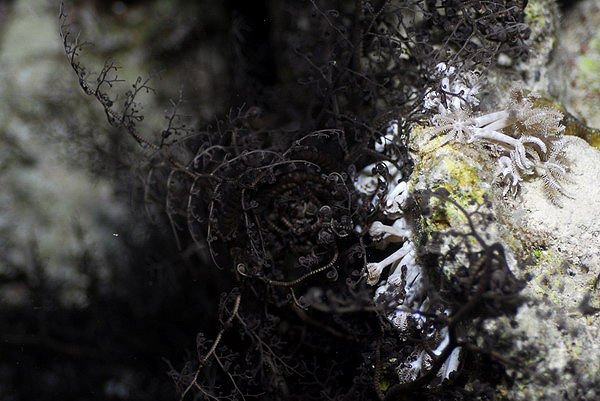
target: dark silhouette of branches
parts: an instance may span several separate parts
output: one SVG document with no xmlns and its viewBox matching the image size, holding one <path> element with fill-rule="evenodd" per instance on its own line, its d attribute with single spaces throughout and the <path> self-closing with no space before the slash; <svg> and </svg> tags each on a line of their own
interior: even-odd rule
<svg viewBox="0 0 600 401">
<path fill-rule="evenodd" d="M 86 94 L 97 99 L 104 109 L 109 123 L 116 128 L 122 128 L 143 148 L 158 151 L 164 148 L 166 138 L 174 134 L 189 134 L 192 130 L 186 127 L 182 120 L 184 116 L 176 112 L 181 102 L 181 98 L 176 102 L 172 102 L 174 108 L 166 116 L 168 123 L 161 133 L 161 142 L 158 144 L 140 134 L 136 125 L 143 120 L 143 116 L 140 112 L 140 104 L 136 99 L 142 93 L 154 93 L 154 89 L 149 85 L 151 78 L 138 77 L 132 85 L 131 89 L 125 92 L 120 110 L 117 105 L 117 97 L 111 98 L 107 91 L 124 81 L 119 79 L 118 72 L 121 67 L 116 65 L 114 61 L 107 60 L 101 70 L 96 75 L 95 84 L 90 81 L 90 74 L 79 60 L 82 52 L 86 47 L 91 46 L 90 42 L 80 41 L 79 35 L 72 38 L 63 5 L 61 4 L 59 18 L 61 23 L 60 34 L 68 61 L 78 78 L 80 86 Z M 177 160 L 171 155 L 166 155 L 166 159 L 176 168 L 188 174 L 195 176 L 187 168 L 182 161 Z"/>
<path fill-rule="evenodd" d="M 450 197 L 447 190 L 441 188 L 434 191 L 423 191 L 418 201 L 419 207 L 424 210 L 429 208 L 430 198 L 437 198 L 441 203 L 437 207 L 444 207 L 446 202 L 459 210 L 466 218 L 469 231 L 463 232 L 451 230 L 440 235 L 462 238 L 462 249 L 471 255 L 470 264 L 463 272 L 456 274 L 456 282 L 444 284 L 443 277 L 439 292 L 452 293 L 455 299 L 445 298 L 446 308 L 450 307 L 451 314 L 424 313 L 417 311 L 409 311 L 416 314 L 421 314 L 434 326 L 442 325 L 447 331 L 446 344 L 439 354 L 427 351 L 432 360 L 426 371 L 414 380 L 393 385 L 385 394 L 384 400 L 402 399 L 407 392 L 420 391 L 431 383 L 437 376 L 440 369 L 455 349 L 462 347 L 477 352 L 487 352 L 497 361 L 516 367 L 516 362 L 510 361 L 491 350 L 483 350 L 476 346 L 471 339 L 460 339 L 461 328 L 474 319 L 480 320 L 505 314 L 512 314 L 525 299 L 518 294 L 525 284 L 513 276 L 507 263 L 503 247 L 500 243 L 488 244 L 482 237 L 479 228 L 482 215 L 478 208 L 473 212 L 469 212 Z M 466 245 L 473 239 L 482 250 L 476 251 Z M 452 286 L 452 292 L 446 286 Z"/>
<path fill-rule="evenodd" d="M 419 245 L 420 259 L 436 281 L 428 290 L 434 303 L 427 311 L 400 310 L 425 319 L 423 326 L 414 325 L 409 334 L 399 332 L 386 317 L 399 308 L 389 293 L 376 302 L 363 274 L 369 240 L 366 228 L 379 215 L 385 189 L 374 203 L 353 187 L 357 172 L 369 164 L 389 160 L 407 178 L 414 168 L 408 152 L 410 129 L 432 113 L 422 106 L 427 92 L 441 88 L 434 71 L 442 61 L 462 71 L 488 66 L 502 53 L 514 58 L 527 57 L 527 32 L 519 2 L 481 2 L 476 0 L 343 2 L 311 1 L 288 5 L 284 12 L 273 11 L 274 29 L 279 31 L 278 43 L 264 43 L 273 53 L 273 80 L 253 77 L 242 66 L 258 64 L 243 48 L 244 14 L 233 17 L 234 55 L 240 63 L 235 78 L 241 94 L 262 82 L 261 90 L 251 96 L 251 106 L 232 107 L 229 114 L 198 129 L 183 112 L 182 90 L 165 116 L 166 126 L 153 137 L 141 134 L 142 108 L 139 97 L 155 93 L 148 79 L 138 78 L 123 95 L 112 95 L 122 83 L 117 63 L 108 60 L 97 75 L 88 72 L 79 58 L 89 44 L 70 34 L 66 13 L 60 8 L 61 34 L 67 58 L 85 94 L 99 101 L 111 125 L 126 132 L 143 148 L 151 151 L 144 194 L 148 209 L 159 209 L 157 224 L 164 216 L 182 253 L 198 263 L 198 271 L 218 267 L 217 275 L 232 288 L 221 298 L 218 327 L 212 341 L 198 335 L 196 355 L 179 370 L 169 365 L 181 399 L 396 399 L 408 392 L 446 400 L 464 389 L 452 380 L 438 380 L 440 369 L 457 348 L 486 354 L 500 363 L 508 363 L 492 349 L 482 350 L 462 329 L 473 322 L 513 312 L 522 300 L 518 295 L 521 285 L 510 272 L 501 244 L 487 244 L 482 237 L 486 219 L 480 211 L 468 212 L 442 191 L 424 191 L 413 213 L 421 217 L 430 197 L 453 205 L 467 217 L 468 232 L 440 232 L 433 236 L 458 238 L 457 244 L 445 255 L 434 254 L 432 244 Z M 426 353 L 432 362 L 418 377 L 402 382 L 394 369 L 418 350 Z M 440 271 L 460 251 L 469 263 L 452 279 L 444 278 Z M 427 337 L 427 331 L 445 332 L 445 345 L 436 352 Z M 387 167 L 381 163 L 374 168 L 381 177 L 388 177 Z"/>
</svg>

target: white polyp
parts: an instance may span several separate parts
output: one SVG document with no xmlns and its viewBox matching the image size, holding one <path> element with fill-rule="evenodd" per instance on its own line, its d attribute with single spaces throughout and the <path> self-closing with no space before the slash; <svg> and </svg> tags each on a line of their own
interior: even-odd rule
<svg viewBox="0 0 600 401">
<path fill-rule="evenodd" d="M 449 328 L 445 327 L 441 329 L 440 333 L 443 337 L 442 341 L 440 343 L 432 352 L 437 356 L 441 355 L 444 350 L 449 343 L 449 336 L 448 329 Z"/>
<path fill-rule="evenodd" d="M 470 78 L 474 75 L 467 74 L 463 76 L 455 74 L 456 68 L 452 66 L 448 66 L 444 63 L 439 63 L 436 67 L 436 76 L 440 78 L 440 83 L 439 87 L 429 87 L 423 100 L 424 108 L 431 110 L 436 109 L 441 114 L 447 114 L 467 106 L 470 107 L 479 104 L 479 100 L 476 96 L 479 90 L 478 85 L 470 82 Z M 444 96 L 442 92 L 446 92 L 448 95 Z"/>
<path fill-rule="evenodd" d="M 395 119 L 387 128 L 386 133 L 383 137 L 381 137 L 376 141 L 374 145 L 376 151 L 380 152 L 384 151 L 387 144 L 392 143 L 398 132 L 398 124 Z"/>
<path fill-rule="evenodd" d="M 408 185 L 406 181 L 401 181 L 396 185 L 390 193 L 388 193 L 385 199 L 385 203 L 386 207 L 384 211 L 385 214 L 391 214 L 400 213 L 405 204 L 408 197 Z"/>
<path fill-rule="evenodd" d="M 441 81 L 441 88 L 445 91 L 449 91 L 450 88 L 449 79 L 448 77 L 443 77 Z"/>
<path fill-rule="evenodd" d="M 549 162 L 545 162 L 543 165 L 543 168 L 547 169 L 551 169 L 552 168 L 556 169 L 562 174 L 566 174 L 566 169 L 562 166 L 556 163 Z"/>
<path fill-rule="evenodd" d="M 423 365 L 424 352 L 421 352 L 414 361 L 410 362 L 408 365 L 408 369 L 411 375 L 407 378 L 411 381 L 415 380 L 422 369 Z"/>
<path fill-rule="evenodd" d="M 376 285 L 382 273 L 385 266 L 380 263 L 369 263 L 366 265 L 367 273 L 367 284 L 370 285 Z"/>
<path fill-rule="evenodd" d="M 442 379 L 449 379 L 450 374 L 457 371 L 459 367 L 461 348 L 459 347 L 454 348 L 449 356 L 442 366 Z"/>
<path fill-rule="evenodd" d="M 411 235 L 412 231 L 409 226 L 405 218 L 401 217 L 394 222 L 392 226 L 386 225 L 378 221 L 373 222 L 369 230 L 369 234 L 373 237 L 380 237 L 391 242 L 396 242 L 401 241 L 405 239 Z"/>
<path fill-rule="evenodd" d="M 367 263 L 367 271 L 368 275 L 367 284 L 371 285 L 375 285 L 379 279 L 384 268 L 388 266 L 398 260 L 402 259 L 411 249 L 411 243 L 407 241 L 402 247 L 387 257 L 379 263 Z"/>
<path fill-rule="evenodd" d="M 477 139 L 484 139 L 489 141 L 508 145 L 512 147 L 512 148 L 516 148 L 520 143 L 517 139 L 510 136 L 502 133 L 498 131 L 494 131 L 490 130 L 486 127 L 481 128 L 477 127 L 473 127 L 474 136 Z"/>
<path fill-rule="evenodd" d="M 498 160 L 498 172 L 501 172 L 503 177 L 507 175 L 506 174 L 510 172 L 511 166 L 511 162 L 509 157 L 505 156 L 501 156 Z"/>
<path fill-rule="evenodd" d="M 401 181 L 395 186 L 391 192 L 387 194 L 386 199 L 387 205 L 391 205 L 391 204 L 395 198 L 403 192 L 405 192 L 407 187 L 407 182 L 403 181 Z"/>
<path fill-rule="evenodd" d="M 524 143 L 533 143 L 537 145 L 543 153 L 547 153 L 547 149 L 543 141 L 538 138 L 531 136 L 526 136 L 521 138 L 521 142 Z"/>
<path fill-rule="evenodd" d="M 532 167 L 533 163 L 526 158 L 526 152 L 523 144 L 520 140 L 497 131 L 491 131 L 486 128 L 473 128 L 475 139 L 482 139 L 494 143 L 504 144 L 504 145 L 512 148 L 511 152 L 514 156 L 515 162 L 520 169 L 525 170 Z"/>
<path fill-rule="evenodd" d="M 388 278 L 388 283 L 398 286 L 402 284 L 402 267 L 406 265 L 406 275 L 405 279 L 408 286 L 413 283 L 420 273 L 422 268 L 416 264 L 415 255 L 415 249 L 414 245 L 411 241 L 407 241 L 402 248 L 406 247 L 407 251 L 405 255 L 395 264 L 395 268 L 391 273 Z"/>
<path fill-rule="evenodd" d="M 393 224 L 392 226 L 394 230 L 396 236 L 407 238 L 411 236 L 412 234 L 412 229 L 409 225 L 405 217 L 401 217 L 397 219 L 396 219 Z"/>
<path fill-rule="evenodd" d="M 404 330 L 408 329 L 409 323 L 409 319 L 411 315 L 410 313 L 402 311 L 395 311 L 390 320 L 391 320 L 392 324 L 401 331 L 406 331 Z"/>
<path fill-rule="evenodd" d="M 422 278 L 422 268 L 416 262 L 416 250 L 413 244 L 411 242 L 411 249 L 405 258 L 401 261 L 404 262 L 407 267 L 406 281 L 407 285 L 412 286 L 414 285 L 415 289 L 421 286 L 417 285 L 419 284 Z"/>
<path fill-rule="evenodd" d="M 472 123 L 477 127 L 483 128 L 491 130 L 496 130 L 501 129 L 507 126 L 507 122 L 509 115 L 508 111 L 504 110 L 500 111 L 491 113 L 478 117 L 472 119 Z"/>
<path fill-rule="evenodd" d="M 371 173 L 378 163 L 382 163 L 386 166 L 390 175 L 392 176 L 393 180 L 398 181 L 402 177 L 401 173 L 395 166 L 395 165 L 387 161 L 382 161 L 384 162 L 374 163 L 369 165 L 363 168 L 359 173 L 357 178 L 354 183 L 355 188 L 360 192 L 369 196 L 374 195 L 377 191 L 379 184 L 378 177 Z M 390 185 L 388 183 L 388 188 Z"/>
</svg>

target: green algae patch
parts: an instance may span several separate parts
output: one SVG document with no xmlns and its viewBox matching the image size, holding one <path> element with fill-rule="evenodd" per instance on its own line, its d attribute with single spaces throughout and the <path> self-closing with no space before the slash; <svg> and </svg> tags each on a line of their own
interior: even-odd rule
<svg viewBox="0 0 600 401">
<path fill-rule="evenodd" d="M 484 203 L 490 186 L 480 176 L 479 172 L 483 166 L 475 167 L 481 165 L 480 152 L 472 147 L 453 142 L 443 144 L 443 136 L 431 137 L 428 133 L 426 127 L 416 127 L 411 134 L 416 163 L 408 185 L 413 191 L 426 190 L 446 189 L 453 201 L 466 210 L 471 210 L 476 205 Z M 467 224 L 467 218 L 459 208 L 450 202 L 443 202 L 434 197 L 429 200 L 430 215 L 420 217 L 420 231 L 428 237 L 434 232 L 444 231 L 449 229 L 462 230 Z"/>
<path fill-rule="evenodd" d="M 588 85 L 591 85 L 591 89 L 599 89 L 599 84 L 597 78 L 600 73 L 600 29 L 597 29 L 592 38 L 588 43 L 585 54 L 580 57 L 577 64 L 578 70 L 578 78 Z"/>
<path fill-rule="evenodd" d="M 448 157 L 442 159 L 443 166 L 447 171 L 449 179 L 437 186 L 445 189 L 450 193 L 450 197 L 466 210 L 468 210 L 474 205 L 483 203 L 485 199 L 486 191 L 482 186 L 482 182 L 477 172 L 476 168 L 468 164 L 465 160 Z M 453 204 L 449 202 L 441 202 L 434 198 L 434 208 L 431 221 L 434 225 L 434 229 L 439 230 L 450 228 L 455 228 L 467 224 L 467 219 L 463 212 Z"/>
<path fill-rule="evenodd" d="M 444 160 L 456 188 L 451 192 L 451 188 L 447 188 L 455 197 L 457 201 L 465 206 L 474 202 L 483 203 L 486 192 L 481 185 L 482 184 L 476 169 L 474 167 L 463 161 L 455 160 L 448 158 Z"/>
<path fill-rule="evenodd" d="M 532 265 L 538 265 L 542 262 L 542 258 L 544 257 L 543 251 L 542 250 L 538 248 L 534 248 L 531 253 Z"/>
</svg>

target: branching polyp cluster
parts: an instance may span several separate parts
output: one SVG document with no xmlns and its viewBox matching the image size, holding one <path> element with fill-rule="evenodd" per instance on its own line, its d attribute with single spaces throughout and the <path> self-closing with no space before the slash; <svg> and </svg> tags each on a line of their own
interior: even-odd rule
<svg viewBox="0 0 600 401">
<path fill-rule="evenodd" d="M 562 133 L 564 126 L 560 124 L 563 117 L 558 110 L 546 107 L 535 107 L 536 95 L 526 95 L 522 89 L 511 89 L 510 99 L 501 110 L 476 117 L 463 108 L 453 109 L 445 113 L 435 115 L 432 119 L 433 126 L 429 132 L 434 136 L 444 135 L 441 146 L 450 142 L 473 143 L 489 148 L 498 158 L 498 166 L 495 174 L 504 186 L 503 196 L 510 192 L 515 195 L 524 176 L 536 175 L 542 177 L 549 194 L 566 193 L 561 183 L 565 178 L 567 171 L 564 158 L 562 154 L 566 141 Z"/>
</svg>

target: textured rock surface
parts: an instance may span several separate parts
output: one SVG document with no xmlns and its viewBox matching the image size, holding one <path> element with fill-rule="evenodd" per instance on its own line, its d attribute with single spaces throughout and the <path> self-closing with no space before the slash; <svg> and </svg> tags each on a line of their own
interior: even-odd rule
<svg viewBox="0 0 600 401">
<path fill-rule="evenodd" d="M 125 186 L 133 178 L 124 170 L 136 166 L 142 152 L 128 137 L 109 129 L 105 114 L 96 103 L 81 92 L 76 77 L 67 62 L 59 33 L 58 2 L 51 0 L 17 0 L 0 3 L 0 165 L 0 252 L 4 257 L 0 262 L 0 275 L 31 274 L 35 261 L 28 256 L 35 250 L 50 286 L 60 288 L 61 300 L 66 306 L 85 306 L 86 273 L 80 271 L 81 258 L 91 256 L 91 263 L 97 265 L 100 277 L 108 277 L 113 266 L 107 265 L 104 255 L 125 255 L 121 233 L 123 226 L 133 227 L 126 212 L 129 200 L 117 197 L 116 180 Z M 220 75 L 226 70 L 215 40 L 208 39 L 194 49 L 194 56 L 185 60 L 170 60 L 175 66 L 158 65 L 156 52 L 167 52 L 178 38 L 194 27 L 194 18 L 198 5 L 190 3 L 175 11 L 182 2 L 156 2 L 146 8 L 115 2 L 102 11 L 102 4 L 66 4 L 68 14 L 83 26 L 70 26 L 75 36 L 81 27 L 81 41 L 90 40 L 96 45 L 83 48 L 82 60 L 91 73 L 98 72 L 105 60 L 113 58 L 121 66 L 119 77 L 132 83 L 139 76 L 148 76 L 159 70 L 166 70 L 151 84 L 165 99 L 144 94 L 144 126 L 151 134 L 160 134 L 160 129 L 150 130 L 149 127 L 162 127 L 169 98 L 176 99 L 182 87 L 186 88 L 185 96 L 200 99 L 193 109 L 203 116 L 211 116 L 223 107 L 227 91 Z M 16 305 L 28 304 L 31 295 L 24 285 L 0 284 L 0 301 Z M 140 223 L 133 235 L 141 240 L 145 235 Z M 131 84 L 124 83 L 110 95 L 127 90 Z M 218 8 L 206 11 L 210 15 L 220 12 Z"/>
<path fill-rule="evenodd" d="M 513 213 L 506 221 L 512 228 L 513 235 L 519 239 L 522 255 L 529 254 L 529 264 L 520 264 L 519 275 L 529 274 L 532 278 L 522 293 L 530 299 L 519 311 L 512 324 L 505 318 L 489 322 L 488 329 L 507 343 L 506 354 L 516 358 L 526 367 L 526 372 L 515 370 L 516 385 L 510 390 L 508 399 L 515 400 L 545 399 L 594 400 L 600 395 L 600 317 L 597 313 L 585 316 L 579 306 L 588 295 L 592 309 L 599 306 L 596 279 L 600 273 L 600 197 L 597 190 L 597 178 L 600 174 L 600 152 L 579 138 L 574 138 L 566 150 L 567 156 L 572 161 L 570 174 L 574 182 L 567 186 L 574 199 L 562 199 L 562 208 L 545 198 L 539 180 L 533 180 L 524 184 L 522 196 L 505 208 Z"/>
<path fill-rule="evenodd" d="M 497 220 L 497 213 L 494 200 L 500 196 L 502 190 L 494 184 L 494 172 L 496 168 L 496 161 L 484 150 L 476 146 L 458 143 L 450 143 L 440 147 L 440 137 L 432 139 L 425 129 L 416 128 L 412 134 L 413 157 L 417 164 L 408 184 L 411 191 L 445 189 L 450 193 L 450 198 L 454 200 L 468 212 L 473 212 L 478 206 L 478 211 L 492 220 L 485 222 L 485 227 L 477 227 L 481 230 L 485 230 L 485 240 L 490 244 L 496 242 L 505 242 L 502 236 L 506 231 Z M 467 220 L 462 212 L 449 203 L 441 209 L 434 212 L 430 217 L 423 220 L 421 230 L 417 235 L 427 235 L 432 231 L 441 231 L 456 230 L 462 232 L 468 232 Z M 457 245 L 458 237 L 444 236 L 444 244 L 439 252 L 443 254 L 450 248 Z M 444 268 L 446 276 L 451 276 L 456 267 L 466 263 L 460 258 L 453 262 L 447 263 Z M 515 261 L 511 252 L 507 252 L 507 258 L 512 267 Z M 438 202 L 432 198 L 432 207 L 437 206 Z"/>
<path fill-rule="evenodd" d="M 600 307 L 598 284 L 600 268 L 600 194 L 597 189 L 597 178 L 600 174 L 600 152 L 581 139 L 572 136 L 564 151 L 569 164 L 568 181 L 564 186 L 569 195 L 550 200 L 540 178 L 530 177 L 525 180 L 517 197 L 503 198 L 501 189 L 494 181 L 497 158 L 481 147 L 453 142 L 441 146 L 442 138 L 432 138 L 423 128 L 415 128 L 411 134 L 410 151 L 416 166 L 406 185 L 408 194 L 413 195 L 420 190 L 444 188 L 457 203 L 469 212 L 479 206 L 478 211 L 488 216 L 490 220 L 478 226 L 488 243 L 499 242 L 503 244 L 511 272 L 528 283 L 521 293 L 527 300 L 514 316 L 488 319 L 484 325 L 487 336 L 473 336 L 480 342 L 482 338 L 495 339 L 493 344 L 476 343 L 483 348 L 490 348 L 505 358 L 506 368 L 514 383 L 498 385 L 497 393 L 500 399 L 515 400 L 596 400 L 600 395 L 600 318 L 596 308 Z M 541 7 L 543 2 L 529 2 L 527 18 L 532 23 L 535 56 L 528 65 L 519 65 L 518 69 L 531 72 L 535 70 L 537 74 L 524 74 L 526 88 L 543 92 L 553 89 L 545 66 L 552 54 L 557 25 L 558 11 L 556 7 Z M 433 198 L 433 213 L 420 219 L 410 240 L 419 244 L 424 236 L 428 238 L 434 233 L 454 231 L 469 232 L 463 213 L 447 203 L 440 209 Z M 461 253 L 443 265 L 444 275 L 451 280 L 459 267 L 469 264 Z M 456 237 L 442 235 L 443 241 L 438 252 L 444 254 L 458 243 Z"/>
<path fill-rule="evenodd" d="M 515 382 L 510 386 L 500 385 L 497 390 L 503 400 L 597 400 L 600 394 L 600 316 L 596 312 L 600 305 L 598 282 L 600 275 L 600 196 L 597 187 L 597 178 L 600 174 L 600 152 L 581 139 L 573 137 L 565 150 L 569 165 L 569 182 L 564 187 L 572 197 L 562 196 L 555 203 L 547 197 L 540 179 L 532 178 L 524 181 L 519 196 L 503 200 L 497 186 L 493 184 L 494 159 L 472 146 L 453 143 L 438 148 L 438 140 L 429 141 L 420 128 L 413 131 L 412 143 L 416 166 L 409 183 L 410 190 L 443 187 L 449 191 L 452 198 L 465 207 L 473 200 L 480 202 L 484 197 L 493 203 L 486 211 L 497 219 L 485 229 L 489 240 L 502 242 L 508 251 L 509 266 L 516 276 L 529 281 L 522 293 L 528 299 L 515 316 L 487 320 L 484 328 L 496 342 L 496 350 L 519 365 L 507 370 Z M 587 2 L 580 5 L 567 20 L 567 24 L 559 37 L 563 47 L 558 58 L 571 70 L 563 73 L 567 108 L 597 127 L 598 106 L 596 65 L 600 59 L 597 28 L 599 15 L 597 2 Z M 444 219 L 431 219 L 442 229 L 464 229 L 465 223 L 459 214 L 446 209 Z M 544 72 L 539 80 L 528 79 L 530 89 L 556 91 Z M 538 56 L 533 63 L 546 71 Z M 550 52 L 542 52 L 545 58 Z"/>
<path fill-rule="evenodd" d="M 414 135 L 417 165 L 409 183 L 411 190 L 441 187 L 446 188 L 454 199 L 469 211 L 469 201 L 481 202 L 483 196 L 494 202 L 481 210 L 499 218 L 485 229 L 486 237 L 490 242 L 501 241 L 508 252 L 509 265 L 517 277 L 530 280 L 522 293 L 529 301 L 520 308 L 516 316 L 488 320 L 486 330 L 496 341 L 503 355 L 519 363 L 520 368 L 508 371 L 514 375 L 515 383 L 512 387 L 499 389 L 509 400 L 556 399 L 595 400 L 600 386 L 600 343 L 596 340 L 600 334 L 600 318 L 598 314 L 584 316 L 579 306 L 588 295 L 591 308 L 599 307 L 596 279 L 600 273 L 600 200 L 595 183 L 600 173 L 600 152 L 579 138 L 573 137 L 565 151 L 567 159 L 571 161 L 569 176 L 572 182 L 565 187 L 574 198 L 561 197 L 559 204 L 547 198 L 540 179 L 532 179 L 524 181 L 521 195 L 514 199 L 502 199 L 499 195 L 500 188 L 492 184 L 490 167 L 494 162 L 489 156 L 472 146 L 455 144 L 438 147 L 434 141 L 427 143 L 422 130 L 415 130 Z M 447 208 L 444 212 L 444 219 L 432 218 L 438 229 L 466 230 L 464 218 Z"/>
<path fill-rule="evenodd" d="M 501 391 L 511 400 L 596 400 L 600 395 L 600 319 L 597 309 L 600 305 L 598 280 L 600 274 L 600 193 L 597 188 L 597 180 L 600 173 L 600 152 L 579 138 L 573 138 L 566 150 L 567 158 L 571 161 L 569 174 L 572 182 L 565 186 L 572 198 L 562 197 L 559 206 L 545 198 L 539 179 L 525 182 L 520 197 L 504 206 L 505 223 L 517 240 L 511 243 L 522 259 L 518 273 L 523 278 L 527 273 L 531 278 L 523 293 L 531 300 L 521 307 L 513 322 L 503 318 L 488 322 L 488 329 L 501 339 L 498 343 L 509 344 L 504 350 L 505 354 L 515 358 L 526 367 L 525 371 L 514 370 L 515 386 Z M 559 97 L 566 108 L 593 127 L 600 127 L 599 113 L 600 105 L 597 80 L 600 69 L 600 40 L 598 26 L 600 19 L 600 8 L 597 1 L 585 1 L 579 3 L 566 17 L 558 35 L 559 46 L 554 61 L 554 78 L 549 89 Z"/>
<path fill-rule="evenodd" d="M 547 77 L 536 77 L 536 75 L 545 75 L 545 66 L 551 56 L 551 52 L 555 47 L 557 30 L 559 29 L 559 23 L 560 17 L 557 3 L 553 0 L 533 0 L 528 2 L 524 13 L 525 21 L 531 29 L 531 34 L 527 42 L 532 50 L 530 59 L 526 62 L 520 64 L 517 68 L 525 71 L 529 71 L 528 76 L 530 83 L 539 82 L 546 84 Z M 540 89 L 534 83 L 535 88 L 531 89 Z"/>
</svg>

